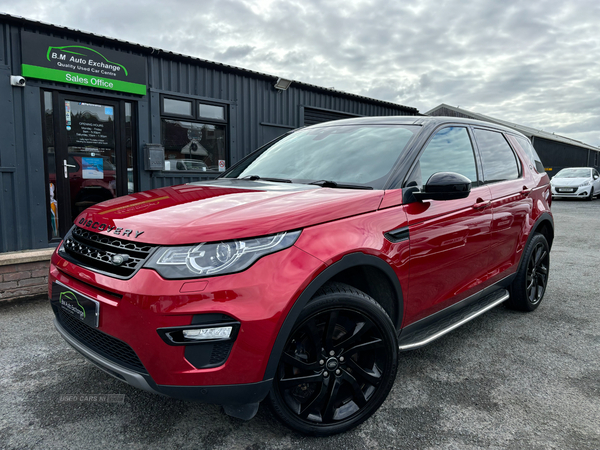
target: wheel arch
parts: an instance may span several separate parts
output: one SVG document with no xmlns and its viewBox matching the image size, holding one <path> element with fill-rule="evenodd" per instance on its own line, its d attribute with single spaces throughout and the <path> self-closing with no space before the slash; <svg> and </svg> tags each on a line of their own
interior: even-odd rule
<svg viewBox="0 0 600 450">
<path fill-rule="evenodd" d="M 551 219 L 546 218 L 546 219 L 537 224 L 533 231 L 538 232 L 545 236 L 546 239 L 550 248 L 552 248 L 552 245 L 554 237 L 554 230 L 553 223 Z"/>
<path fill-rule="evenodd" d="M 552 215 L 548 212 L 544 212 L 536 221 L 532 227 L 524 247 L 523 248 L 525 249 L 535 234 L 535 233 L 539 233 L 543 235 L 546 239 L 551 250 L 554 237 L 554 223 Z M 521 268 L 521 267 L 524 262 L 524 251 L 523 253 L 517 269 L 517 273 Z"/>
<path fill-rule="evenodd" d="M 358 252 L 346 255 L 342 259 L 323 270 L 304 290 L 297 299 L 286 317 L 279 331 L 268 361 L 263 380 L 273 379 L 285 344 L 302 310 L 322 286 L 331 281 L 339 281 L 350 285 L 373 297 L 375 301 L 381 305 L 390 317 L 396 329 L 399 330 L 403 315 L 403 298 L 401 286 L 397 276 L 391 266 L 379 257 Z"/>
<path fill-rule="evenodd" d="M 534 225 L 530 234 L 528 237 L 528 241 L 532 238 L 533 234 L 537 232 L 541 233 L 546 239 L 551 250 L 552 246 L 554 237 L 554 223 L 551 214 L 544 212 L 538 219 Z"/>
</svg>

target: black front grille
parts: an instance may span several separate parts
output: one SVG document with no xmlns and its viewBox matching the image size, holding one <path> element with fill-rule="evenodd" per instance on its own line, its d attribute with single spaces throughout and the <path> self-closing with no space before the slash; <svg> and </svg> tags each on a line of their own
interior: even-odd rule
<svg viewBox="0 0 600 450">
<path fill-rule="evenodd" d="M 146 370 L 136 354 L 130 346 L 123 342 L 96 329 L 65 313 L 58 306 L 58 320 L 66 331 L 74 338 L 86 347 L 118 364 L 122 366 L 143 374 L 147 374 Z"/>
<path fill-rule="evenodd" d="M 82 229 L 78 227 L 74 227 L 65 238 L 61 256 L 75 263 L 99 272 L 120 278 L 129 278 L 134 275 L 137 270 L 142 267 L 145 261 L 155 248 L 155 246 L 116 238 Z M 124 261 L 120 264 L 114 264 L 114 255 L 119 255 Z"/>
</svg>

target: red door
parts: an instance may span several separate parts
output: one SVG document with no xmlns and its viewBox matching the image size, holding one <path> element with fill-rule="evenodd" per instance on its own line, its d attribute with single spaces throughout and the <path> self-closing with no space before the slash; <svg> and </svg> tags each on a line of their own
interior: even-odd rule
<svg viewBox="0 0 600 450">
<path fill-rule="evenodd" d="M 447 201 L 426 201 L 422 203 L 412 203 L 406 206 L 410 236 L 410 281 L 406 315 L 407 321 L 413 322 L 440 310 L 480 289 L 489 271 L 490 258 L 488 252 L 490 240 L 491 209 L 489 205 L 491 197 L 487 185 L 472 189 L 470 196 L 464 199 Z"/>
<path fill-rule="evenodd" d="M 525 226 L 525 221 L 532 218 L 533 208 L 533 200 L 530 194 L 535 187 L 535 181 L 529 171 L 524 171 L 520 160 L 511 147 L 502 133 L 484 129 L 475 129 L 474 133 L 478 148 L 482 159 L 484 180 L 490 189 L 492 197 L 492 244 L 490 249 L 491 269 L 495 275 L 495 282 L 516 271 L 526 240 L 525 232 L 530 228 Z"/>
<path fill-rule="evenodd" d="M 480 182 L 471 137 L 466 127 L 446 127 L 436 132 L 427 144 L 420 156 L 407 181 L 422 186 L 434 172 L 457 172 L 471 179 L 473 185 L 470 195 L 464 199 L 444 201 L 427 201 L 410 203 L 404 207 L 408 218 L 410 238 L 410 280 L 406 305 L 404 326 L 440 310 L 478 290 L 489 275 L 489 247 L 492 215 L 490 205 L 491 196 L 489 188 Z"/>
</svg>

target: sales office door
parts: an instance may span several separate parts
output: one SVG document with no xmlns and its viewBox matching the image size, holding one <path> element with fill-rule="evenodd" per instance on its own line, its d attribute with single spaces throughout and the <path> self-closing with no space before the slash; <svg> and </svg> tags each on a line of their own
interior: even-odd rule
<svg viewBox="0 0 600 450">
<path fill-rule="evenodd" d="M 54 194 L 56 204 L 53 209 L 57 214 L 57 227 L 61 236 L 65 235 L 75 219 L 83 210 L 95 204 L 127 193 L 127 175 L 124 151 L 120 147 L 122 126 L 120 120 L 120 103 L 98 98 L 81 98 L 69 95 L 59 95 L 59 126 L 57 144 L 54 157 L 56 168 L 56 188 Z"/>
</svg>

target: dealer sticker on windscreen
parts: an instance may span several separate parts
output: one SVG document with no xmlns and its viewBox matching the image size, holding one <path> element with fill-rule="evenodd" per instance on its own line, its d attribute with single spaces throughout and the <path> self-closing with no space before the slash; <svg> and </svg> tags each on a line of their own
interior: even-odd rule
<svg viewBox="0 0 600 450">
<path fill-rule="evenodd" d="M 70 315 L 92 327 L 97 327 L 99 320 L 99 302 L 90 298 L 59 283 L 54 282 L 52 288 L 52 300 L 58 303 L 62 311 Z"/>
</svg>

